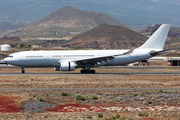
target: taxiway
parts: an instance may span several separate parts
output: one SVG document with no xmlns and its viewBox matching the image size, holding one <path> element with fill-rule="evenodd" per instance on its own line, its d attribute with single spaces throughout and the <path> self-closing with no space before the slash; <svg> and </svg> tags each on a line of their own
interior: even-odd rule
<svg viewBox="0 0 180 120">
<path fill-rule="evenodd" d="M 74 73 L 24 73 L 26 74 L 18 73 L 0 73 L 0 76 L 50 76 L 48 75 L 55 76 L 64 76 L 65 74 L 65 76 L 69 75 L 67 76 L 71 75 L 69 76 L 78 75 L 85 75 L 89 76 L 102 75 L 163 75 L 161 76 L 168 75 L 180 75 L 180 73 L 102 73 L 88 74 Z"/>
</svg>

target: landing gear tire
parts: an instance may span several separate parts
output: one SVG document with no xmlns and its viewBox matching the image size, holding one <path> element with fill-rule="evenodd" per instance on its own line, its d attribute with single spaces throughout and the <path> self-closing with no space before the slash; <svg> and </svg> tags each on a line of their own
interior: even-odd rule
<svg viewBox="0 0 180 120">
<path fill-rule="evenodd" d="M 23 73 L 25 73 L 24 69 L 22 72 Z"/>
<path fill-rule="evenodd" d="M 92 70 L 89 72 L 94 74 L 95 72 L 95 70 Z"/>
<path fill-rule="evenodd" d="M 85 70 L 82 70 L 79 72 L 84 73 L 85 73 Z"/>
<path fill-rule="evenodd" d="M 82 73 L 89 73 L 87 74 L 91 73 L 94 74 L 95 72 L 95 70 L 91 70 L 83 69 L 79 72 Z"/>
<path fill-rule="evenodd" d="M 25 71 L 24 68 L 22 68 L 22 72 L 24 75 Z"/>
</svg>

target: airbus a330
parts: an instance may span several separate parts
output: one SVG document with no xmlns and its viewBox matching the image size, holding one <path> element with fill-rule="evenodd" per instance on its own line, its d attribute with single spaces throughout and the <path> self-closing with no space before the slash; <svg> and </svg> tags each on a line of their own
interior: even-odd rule
<svg viewBox="0 0 180 120">
<path fill-rule="evenodd" d="M 50 51 L 27 51 L 19 52 L 11 54 L 6 58 L 4 60 L 5 63 L 17 66 L 20 66 L 22 69 L 22 73 L 25 73 L 24 67 L 54 67 L 56 71 L 73 71 L 77 68 L 82 68 L 80 72 L 83 73 L 95 73 L 95 70 L 91 69 L 92 68 L 102 66 L 111 66 L 122 65 L 131 63 L 144 60 L 155 56 L 161 54 L 165 53 L 168 51 L 163 49 L 170 26 L 169 24 L 164 24 L 160 26 L 160 27 L 143 45 L 135 49 L 125 50 L 72 50 Z"/>
</svg>

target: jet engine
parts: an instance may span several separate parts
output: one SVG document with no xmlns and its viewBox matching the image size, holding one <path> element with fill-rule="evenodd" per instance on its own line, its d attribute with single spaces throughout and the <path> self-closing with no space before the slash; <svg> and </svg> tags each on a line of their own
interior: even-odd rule
<svg viewBox="0 0 180 120">
<path fill-rule="evenodd" d="M 60 65 L 60 71 L 74 71 L 75 69 L 75 63 L 73 62 L 61 62 Z"/>
</svg>

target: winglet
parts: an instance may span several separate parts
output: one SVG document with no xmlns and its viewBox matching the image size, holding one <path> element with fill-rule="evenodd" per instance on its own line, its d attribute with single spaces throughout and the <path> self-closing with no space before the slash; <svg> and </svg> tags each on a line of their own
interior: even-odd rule
<svg viewBox="0 0 180 120">
<path fill-rule="evenodd" d="M 164 45 L 165 42 L 169 31 L 171 25 L 169 24 L 162 24 L 154 34 L 141 46 L 137 49 L 151 48 L 158 49 L 163 49 Z"/>
</svg>

